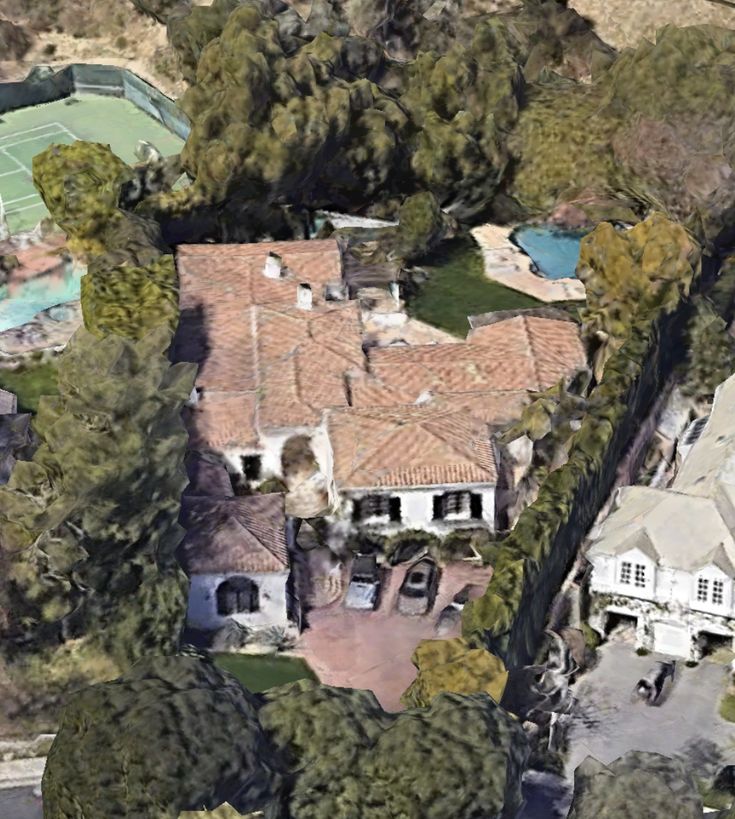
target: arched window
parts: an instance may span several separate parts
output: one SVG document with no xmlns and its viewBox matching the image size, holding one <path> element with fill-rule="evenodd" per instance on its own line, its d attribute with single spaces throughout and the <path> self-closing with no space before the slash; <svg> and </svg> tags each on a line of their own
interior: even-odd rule
<svg viewBox="0 0 735 819">
<path fill-rule="evenodd" d="M 259 610 L 259 592 L 257 584 L 246 576 L 236 576 L 223 581 L 218 587 L 216 593 L 218 615 L 225 616 L 240 613 L 251 613 Z"/>
</svg>

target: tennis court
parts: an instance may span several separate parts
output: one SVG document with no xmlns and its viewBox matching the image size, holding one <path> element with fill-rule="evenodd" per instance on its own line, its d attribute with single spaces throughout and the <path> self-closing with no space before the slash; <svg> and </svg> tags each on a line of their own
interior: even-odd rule
<svg viewBox="0 0 735 819">
<path fill-rule="evenodd" d="M 48 213 L 32 182 L 32 158 L 52 144 L 71 144 L 77 140 L 92 141 L 110 145 L 112 151 L 124 161 L 130 164 L 136 162 L 135 147 L 139 139 L 149 141 L 165 156 L 180 152 L 184 141 L 127 99 L 86 93 L 77 93 L 68 98 L 6 113 L 0 117 L 0 191 L 9 227 L 12 233 L 33 228 Z"/>
</svg>

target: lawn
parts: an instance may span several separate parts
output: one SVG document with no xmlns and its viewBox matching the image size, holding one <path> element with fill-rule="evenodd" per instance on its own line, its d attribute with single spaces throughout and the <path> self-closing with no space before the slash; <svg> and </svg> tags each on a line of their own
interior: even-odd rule
<svg viewBox="0 0 735 819">
<path fill-rule="evenodd" d="M 304 660 L 300 658 L 272 655 L 216 654 L 215 661 L 221 668 L 233 674 L 249 690 L 253 692 L 261 692 L 271 687 L 282 685 L 301 679 L 308 679 L 317 680 L 316 676 Z"/>
<path fill-rule="evenodd" d="M 443 242 L 439 249 L 423 259 L 418 265 L 429 273 L 428 280 L 417 285 L 417 293 L 410 298 L 407 305 L 408 313 L 413 317 L 463 338 L 469 329 L 467 316 L 494 311 L 545 306 L 534 298 L 491 281 L 485 275 L 481 251 L 472 238 L 464 236 Z"/>
<path fill-rule="evenodd" d="M 720 703 L 719 713 L 722 718 L 730 722 L 735 722 L 735 694 L 730 693 L 726 693 L 723 697 Z"/>
<path fill-rule="evenodd" d="M 38 401 L 41 395 L 54 395 L 58 393 L 56 376 L 57 368 L 56 361 L 52 359 L 47 361 L 38 361 L 23 365 L 15 370 L 0 368 L 0 387 L 17 395 L 19 412 L 36 412 L 38 408 Z"/>
</svg>

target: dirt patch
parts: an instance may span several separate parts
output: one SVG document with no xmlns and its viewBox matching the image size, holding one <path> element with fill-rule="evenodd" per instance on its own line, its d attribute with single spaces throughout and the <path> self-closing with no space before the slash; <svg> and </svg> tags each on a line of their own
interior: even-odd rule
<svg viewBox="0 0 735 819">
<path fill-rule="evenodd" d="M 113 12 L 108 5 L 88 0 L 67 0 L 63 3 L 49 4 L 51 17 L 36 14 L 20 0 L 11 0 L 2 11 L 10 20 L 23 26 L 32 35 L 32 46 L 21 61 L 0 61 L 0 81 L 16 81 L 24 78 L 35 64 L 46 64 L 58 69 L 69 63 L 99 63 L 127 68 L 158 87 L 169 96 L 177 99 L 187 87 L 178 76 L 173 50 L 168 45 L 165 26 L 137 12 L 133 6 L 126 2 L 116 3 Z"/>
</svg>

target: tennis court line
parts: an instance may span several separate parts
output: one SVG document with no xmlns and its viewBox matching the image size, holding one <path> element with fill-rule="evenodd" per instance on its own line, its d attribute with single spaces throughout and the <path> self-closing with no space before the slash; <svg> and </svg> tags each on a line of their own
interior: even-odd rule
<svg viewBox="0 0 735 819">
<path fill-rule="evenodd" d="M 0 137 L 0 141 L 17 137 L 22 135 L 51 127 L 65 127 L 57 122 L 52 122 L 54 123 L 49 123 L 29 129 L 26 129 L 22 131 L 14 131 L 13 133 Z"/>
<path fill-rule="evenodd" d="M 21 169 L 15 169 L 15 170 L 2 173 L 0 173 L 0 177 L 3 177 L 9 175 L 15 174 L 21 172 Z"/>
<path fill-rule="evenodd" d="M 63 131 L 57 131 L 38 135 L 12 143 L 7 143 L 1 146 L 0 147 L 3 151 L 10 148 L 33 141 L 44 138 L 56 136 L 66 131 L 67 135 L 71 136 L 75 139 L 74 135 L 62 126 Z"/>
<path fill-rule="evenodd" d="M 38 202 L 18 208 L 6 209 L 6 215 L 10 216 L 23 211 L 44 205 L 44 202 L 42 200 L 38 201 Z"/>
<path fill-rule="evenodd" d="M 4 146 L 0 146 L 0 151 L 5 157 L 9 159 L 17 165 L 18 165 L 20 170 L 24 171 L 28 175 L 32 176 L 32 173 L 21 162 L 11 155 L 5 150 Z"/>
<path fill-rule="evenodd" d="M 38 195 L 38 193 L 33 193 L 11 200 L 6 200 L 5 203 L 7 205 L 11 205 L 21 201 L 23 201 Z"/>
</svg>

